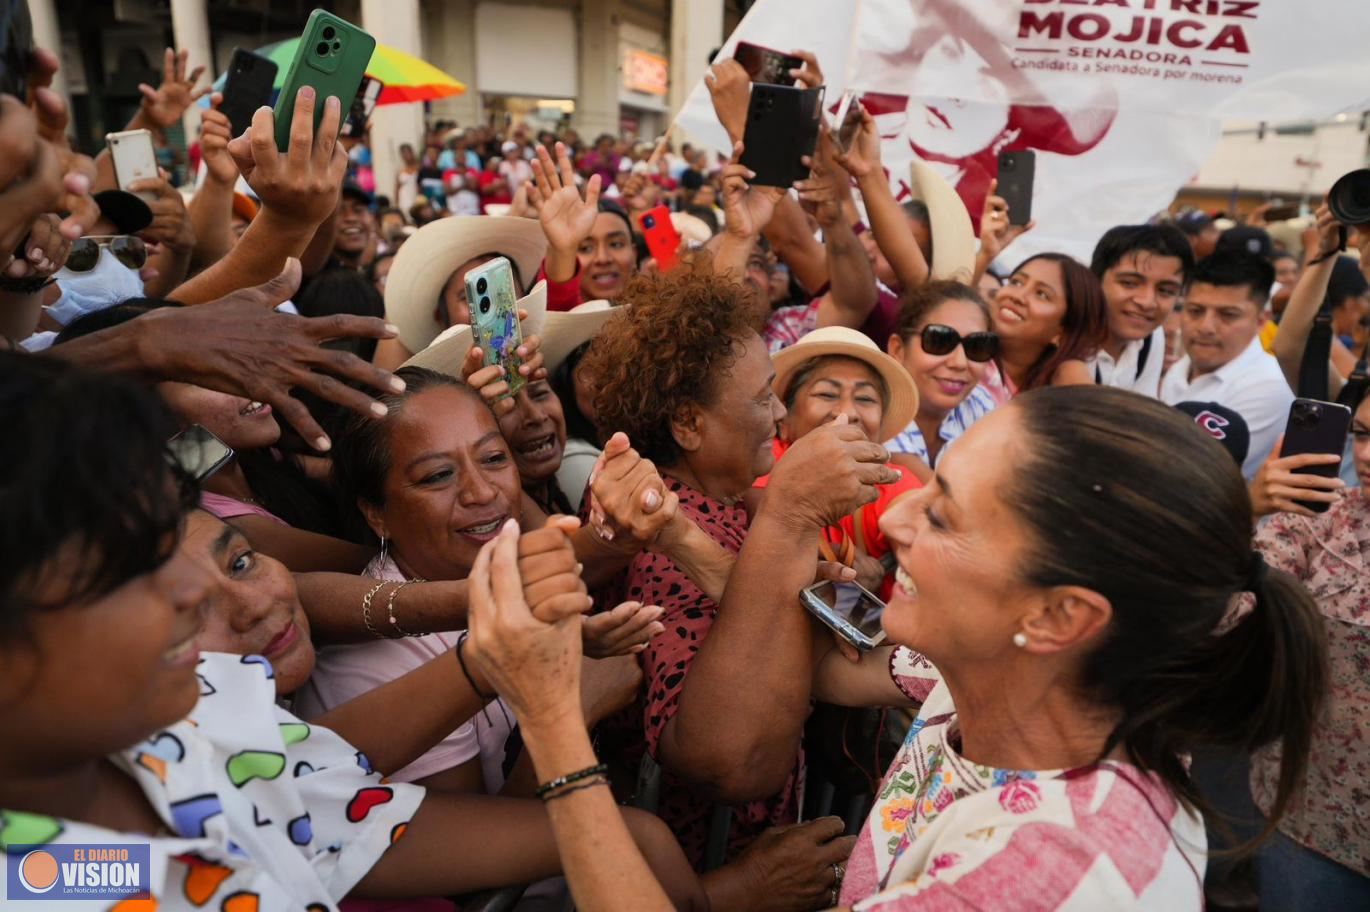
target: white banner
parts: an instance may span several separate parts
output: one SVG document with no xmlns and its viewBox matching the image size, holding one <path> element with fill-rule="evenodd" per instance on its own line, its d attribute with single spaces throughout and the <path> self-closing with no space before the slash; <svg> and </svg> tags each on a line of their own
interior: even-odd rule
<svg viewBox="0 0 1370 912">
<path fill-rule="evenodd" d="M 738 39 L 781 50 L 804 48 L 815 51 L 825 74 L 830 109 L 848 87 L 858 91 L 885 138 L 881 153 L 895 188 L 907 193 L 908 163 L 914 157 L 930 162 L 952 181 L 976 221 L 1001 150 L 1033 149 L 1038 153 L 1033 215 L 1039 226 L 1021 239 L 1004 259 L 1013 261 L 1042 250 L 1062 250 L 1087 261 L 1095 241 L 1109 226 L 1145 220 L 1164 208 L 1211 154 L 1224 116 L 1279 121 L 1327 116 L 1362 102 L 1370 85 L 1370 0 L 1319 0 L 1314 7 L 1292 0 L 758 0 L 720 53 L 730 57 Z M 702 82 L 692 92 L 677 120 L 692 135 L 724 152 L 727 142 Z"/>
</svg>

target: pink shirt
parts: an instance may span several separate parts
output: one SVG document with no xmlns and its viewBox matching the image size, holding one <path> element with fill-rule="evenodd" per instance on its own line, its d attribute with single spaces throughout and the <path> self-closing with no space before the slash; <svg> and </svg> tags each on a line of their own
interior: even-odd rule
<svg viewBox="0 0 1370 912">
<path fill-rule="evenodd" d="M 294 694 L 293 709 L 303 718 L 310 719 L 434 660 L 456 662 L 455 657 L 447 655 L 455 646 L 461 634 L 460 630 L 413 637 L 373 640 L 365 643 L 329 646 L 319 649 L 315 670 L 306 684 Z M 418 759 L 388 778 L 401 782 L 414 782 L 480 757 L 487 791 L 497 793 L 504 783 L 504 747 L 516 721 L 502 702 L 497 700 Z M 376 556 L 362 574 L 377 580 L 400 581 L 406 579 L 393 560 Z M 373 624 L 385 623 L 388 588 L 378 595 L 370 610 Z M 401 627 L 404 617 L 397 611 Z"/>
<path fill-rule="evenodd" d="M 203 490 L 200 495 L 200 504 L 201 508 L 222 520 L 246 516 L 262 516 L 284 526 L 290 525 L 282 519 L 261 506 Z"/>
</svg>

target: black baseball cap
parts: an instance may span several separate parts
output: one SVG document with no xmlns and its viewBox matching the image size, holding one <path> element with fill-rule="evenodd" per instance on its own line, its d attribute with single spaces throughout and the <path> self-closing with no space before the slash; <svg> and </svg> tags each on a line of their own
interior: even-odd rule
<svg viewBox="0 0 1370 912">
<path fill-rule="evenodd" d="M 114 224 L 118 234 L 134 235 L 144 230 L 152 223 L 153 215 L 149 205 L 141 198 L 124 190 L 112 189 L 93 194 L 93 198 L 100 210 L 101 216 Z"/>
<path fill-rule="evenodd" d="M 1199 428 L 1224 446 L 1240 467 L 1244 464 L 1249 451 L 1250 437 L 1248 426 L 1240 414 L 1229 408 L 1214 402 L 1190 402 L 1177 403 L 1176 408 L 1190 415 Z"/>
<path fill-rule="evenodd" d="M 346 180 L 342 186 L 341 194 L 345 198 L 349 197 L 360 200 L 369 207 L 374 204 L 374 195 L 364 189 L 353 180 Z"/>
<path fill-rule="evenodd" d="M 1264 229 L 1255 226 L 1239 225 L 1226 230 L 1220 237 L 1215 246 L 1215 253 L 1231 252 L 1252 254 L 1268 259 L 1273 255 L 1273 244 L 1269 235 Z"/>
</svg>

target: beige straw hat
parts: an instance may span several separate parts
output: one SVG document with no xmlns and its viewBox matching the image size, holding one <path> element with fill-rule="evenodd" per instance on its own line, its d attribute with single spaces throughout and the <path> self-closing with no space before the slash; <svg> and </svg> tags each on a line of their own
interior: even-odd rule
<svg viewBox="0 0 1370 912">
<path fill-rule="evenodd" d="M 889 395 L 889 402 L 883 413 L 879 444 L 892 439 L 912 422 L 918 411 L 918 393 L 912 378 L 898 361 L 881 351 L 869 337 L 859 331 L 844 327 L 825 327 L 807 333 L 798 342 L 771 356 L 776 375 L 773 388 L 777 396 L 784 400 L 794 373 L 804 364 L 812 359 L 827 356 L 843 356 L 866 363 L 883 379 Z"/>
<path fill-rule="evenodd" d="M 965 203 L 953 187 L 929 164 L 915 160 L 911 165 L 911 189 L 913 198 L 920 200 L 928 207 L 933 251 L 930 275 L 933 280 L 950 279 L 968 283 L 973 275 L 978 244 Z"/>
</svg>

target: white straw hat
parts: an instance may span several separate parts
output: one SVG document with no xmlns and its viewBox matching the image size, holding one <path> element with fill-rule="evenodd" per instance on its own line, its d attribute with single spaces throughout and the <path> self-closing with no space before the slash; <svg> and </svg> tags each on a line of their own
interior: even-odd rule
<svg viewBox="0 0 1370 912">
<path fill-rule="evenodd" d="M 917 389 L 911 377 L 898 361 L 881 351 L 869 337 L 859 331 L 844 327 L 825 327 L 811 331 L 796 343 L 771 356 L 776 375 L 773 388 L 777 396 L 784 401 L 794 374 L 802 365 L 813 359 L 826 356 L 842 356 L 860 361 L 870 366 L 884 381 L 889 400 L 882 417 L 879 443 L 892 439 L 907 427 L 917 415 L 919 401 Z"/>
<path fill-rule="evenodd" d="M 913 198 L 920 200 L 928 207 L 933 252 L 930 275 L 933 280 L 950 279 L 969 283 L 974 272 L 977 249 L 977 241 L 965 203 L 953 187 L 929 164 L 915 160 L 911 165 L 911 190 Z"/>
</svg>

